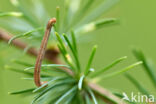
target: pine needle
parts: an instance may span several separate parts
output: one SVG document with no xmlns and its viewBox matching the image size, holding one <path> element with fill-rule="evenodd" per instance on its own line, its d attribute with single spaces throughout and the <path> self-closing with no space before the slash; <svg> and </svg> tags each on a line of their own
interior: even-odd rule
<svg viewBox="0 0 156 104">
<path fill-rule="evenodd" d="M 153 84 L 156 88 L 156 76 L 155 72 L 156 74 L 155 68 L 152 63 L 152 62 L 149 61 L 145 56 L 141 50 L 133 49 L 133 53 L 139 61 L 143 61 L 143 64 L 142 64 L 145 70 L 153 83 Z"/>
<path fill-rule="evenodd" d="M 29 76 L 33 76 L 35 74 L 33 72 L 29 72 L 15 68 L 11 67 L 12 66 L 5 65 L 5 69 L 19 73 L 21 73 Z M 49 77 L 49 75 L 45 74 L 42 73 L 41 76 L 44 77 Z"/>
<path fill-rule="evenodd" d="M 55 103 L 56 104 L 58 104 L 66 97 L 77 89 L 77 86 L 74 86 L 74 87 L 61 96 Z"/>
<path fill-rule="evenodd" d="M 126 57 L 128 56 L 123 56 L 125 57 L 122 57 L 116 60 L 115 61 L 104 68 L 96 72 L 91 75 L 92 78 L 100 75 L 104 73 L 103 72 L 107 71 L 108 70 L 116 65 L 122 61 L 128 58 Z"/>
<path fill-rule="evenodd" d="M 54 77 L 41 77 L 41 80 L 45 81 L 50 80 Z M 24 80 L 29 80 L 33 81 L 35 79 L 32 77 L 27 78 L 23 77 L 25 78 L 20 78 Z"/>
<path fill-rule="evenodd" d="M 26 89 L 19 91 L 12 92 L 8 92 L 8 94 L 13 95 L 17 94 L 21 94 L 31 92 L 36 88 L 32 88 L 30 89 Z"/>
<path fill-rule="evenodd" d="M 76 91 L 72 93 L 73 94 L 69 96 L 67 100 L 66 100 L 64 104 L 70 104 L 74 98 L 77 92 Z"/>
<path fill-rule="evenodd" d="M 91 21 L 94 20 L 102 15 L 107 11 L 113 6 L 121 0 L 106 0 L 98 6 L 96 6 L 98 7 L 94 9 L 89 15 L 85 17 L 81 23 L 84 23 L 82 24 L 87 23 Z"/>
<path fill-rule="evenodd" d="M 76 53 L 77 51 L 78 53 L 77 49 L 77 45 L 76 42 L 77 44 L 75 34 L 73 30 L 71 30 L 71 34 L 73 47 Z"/>
<path fill-rule="evenodd" d="M 30 64 L 16 59 L 14 59 L 11 61 L 17 64 L 18 64 L 29 67 L 34 65 L 32 64 Z"/>
<path fill-rule="evenodd" d="M 85 98 L 86 104 L 92 104 L 88 95 L 87 93 L 85 96 Z"/>
<path fill-rule="evenodd" d="M 4 17 L 8 16 L 9 18 L 9 16 L 14 17 L 22 17 L 24 15 L 20 12 L 0 12 L 0 17 Z"/>
<path fill-rule="evenodd" d="M 98 103 L 94 94 L 91 89 L 88 88 L 88 92 L 89 92 L 94 102 L 94 104 L 98 104 Z"/>
<path fill-rule="evenodd" d="M 60 27 L 60 7 L 58 7 L 60 6 L 56 7 L 56 18 L 57 22 L 56 23 L 56 31 L 60 32 L 59 31 Z"/>
<path fill-rule="evenodd" d="M 80 78 L 79 82 L 78 83 L 78 89 L 81 90 L 82 89 L 83 81 L 85 77 L 85 75 L 82 75 Z"/>
<path fill-rule="evenodd" d="M 39 25 L 36 20 L 32 15 L 26 8 L 24 5 L 23 6 L 20 0 L 11 0 L 11 3 L 23 14 L 23 18 L 27 21 L 35 28 L 39 26 Z M 26 5 L 26 1 L 24 1 L 25 3 Z"/>
<path fill-rule="evenodd" d="M 75 45 L 72 45 L 68 38 L 64 33 L 63 36 L 66 41 L 68 45 L 71 50 L 76 62 L 77 68 L 77 69 L 80 73 L 80 63 L 78 57 L 78 55 L 76 51 L 73 46 Z M 74 44 L 75 44 L 75 43 L 74 42 Z"/>
<path fill-rule="evenodd" d="M 109 25 L 107 24 L 111 24 L 117 21 L 116 20 L 115 18 L 107 18 L 109 19 L 104 19 L 89 23 L 84 25 L 80 27 L 75 30 L 76 34 L 86 34 L 86 33 L 94 31 L 103 27 L 104 26 Z"/>
<path fill-rule="evenodd" d="M 73 80 L 67 79 L 61 82 L 58 82 L 52 85 L 45 89 L 36 96 L 33 100 L 31 104 L 33 104 L 37 101 L 49 91 L 50 91 L 57 87 L 62 86 L 66 84 L 69 84 L 73 82 Z"/>
<path fill-rule="evenodd" d="M 138 62 L 127 67 L 120 70 L 116 72 L 111 73 L 104 76 L 102 79 L 113 77 L 120 74 L 125 72 L 143 63 L 142 62 L 141 60 L 140 62 Z"/>
<path fill-rule="evenodd" d="M 76 69 L 73 64 L 72 61 L 72 60 L 66 49 L 64 45 L 64 43 L 60 36 L 56 31 L 55 34 L 57 38 L 57 39 L 59 42 L 58 47 L 60 50 L 65 60 L 72 69 L 76 70 Z"/>
<path fill-rule="evenodd" d="M 12 37 L 8 42 L 8 44 L 11 44 L 12 41 L 18 38 L 20 38 L 28 36 L 32 36 L 32 33 L 35 32 L 45 29 L 42 27 L 38 28 L 37 28 L 28 32 L 18 35 Z"/>
<path fill-rule="evenodd" d="M 55 77 L 57 78 L 52 78 L 52 80 L 51 80 L 39 87 L 34 90 L 33 89 L 33 93 L 35 93 L 39 91 L 43 88 L 44 88 L 49 84 L 59 79 L 61 78 L 59 78 Z"/>
<path fill-rule="evenodd" d="M 96 52 L 97 46 L 94 46 L 92 50 L 91 54 L 89 58 L 88 63 L 85 70 L 85 75 L 86 77 L 89 73 L 90 68 L 95 54 Z"/>
<path fill-rule="evenodd" d="M 45 64 L 41 65 L 42 68 L 47 67 L 55 67 L 53 68 L 58 67 L 63 67 L 70 68 L 70 67 L 66 65 L 54 64 Z M 29 67 L 25 69 L 23 70 L 26 71 L 36 68 L 34 67 Z"/>
<path fill-rule="evenodd" d="M 134 84 L 134 85 L 141 93 L 149 96 L 150 94 L 137 80 L 130 75 L 129 74 L 125 74 L 126 78 L 130 81 L 132 81 L 130 82 Z"/>
</svg>

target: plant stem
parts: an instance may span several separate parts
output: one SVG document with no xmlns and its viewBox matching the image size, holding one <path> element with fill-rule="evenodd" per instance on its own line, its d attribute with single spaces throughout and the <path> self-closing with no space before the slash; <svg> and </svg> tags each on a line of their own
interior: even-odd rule
<svg viewBox="0 0 156 104">
<path fill-rule="evenodd" d="M 96 84 L 92 83 L 88 83 L 88 86 L 99 96 L 106 102 L 108 103 L 106 104 L 126 104 L 126 103 L 114 95 L 109 91 Z"/>
<path fill-rule="evenodd" d="M 56 63 L 60 63 L 57 57 L 59 53 L 59 50 L 56 48 L 52 49 L 47 49 L 45 55 L 45 59 L 46 59 L 52 62 Z M 22 50 L 26 49 L 28 46 L 28 44 L 24 43 L 25 42 L 18 40 L 20 39 L 17 39 L 13 40 L 11 44 L 16 47 Z M 8 41 L 14 36 L 9 33 L 4 31 L 5 30 L 0 29 L 0 40 L 5 41 L 7 44 L 8 42 Z M 36 48 L 32 47 L 27 50 L 27 54 L 34 56 L 37 56 L 38 52 L 38 50 Z"/>
</svg>

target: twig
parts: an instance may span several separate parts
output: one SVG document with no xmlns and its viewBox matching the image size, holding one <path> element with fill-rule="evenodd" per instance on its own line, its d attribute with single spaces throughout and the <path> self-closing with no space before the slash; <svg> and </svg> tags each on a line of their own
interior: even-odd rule
<svg viewBox="0 0 156 104">
<path fill-rule="evenodd" d="M 111 97 L 111 99 L 119 104 L 127 104 L 125 103 L 120 103 L 121 101 L 121 99 L 120 99 L 112 94 L 112 93 L 96 84 L 90 83 L 88 84 L 95 93 L 96 91 L 98 95 L 102 97 L 102 99 L 103 99 L 107 102 L 109 103 L 107 104 L 112 104 L 114 103 L 110 100 L 105 98 L 104 96 L 109 97 Z M 57 57 L 59 53 L 58 50 L 49 50 L 49 51 L 45 53 L 45 59 L 49 59 L 48 60 L 57 64 L 60 64 L 61 62 Z M 27 47 L 27 44 L 23 42 L 18 40 L 18 39 L 14 40 L 13 39 L 12 45 L 14 45 L 14 46 L 19 48 L 23 50 L 24 49 Z M 2 31 L 4 30 L 0 30 L 0 40 L 7 42 L 9 42 L 7 41 L 13 37 L 7 34 L 9 33 Z M 31 48 L 26 52 L 29 54 L 35 56 L 37 56 L 38 52 L 35 48 Z M 64 69 L 64 71 L 71 75 L 73 75 L 72 71 L 68 69 Z M 103 96 L 101 96 L 102 94 Z"/>
<path fill-rule="evenodd" d="M 47 49 L 45 53 L 45 57 L 46 59 L 55 63 L 60 63 L 57 57 L 59 53 L 59 50 L 57 49 Z M 7 42 L 14 36 L 10 34 L 9 33 L 4 31 L 5 30 L 0 29 L 0 40 Z M 11 44 L 16 47 L 23 50 L 26 48 L 27 48 L 28 44 L 25 43 L 17 39 L 13 40 Z M 38 54 L 38 50 L 36 48 L 32 47 L 28 49 L 27 52 L 29 55 L 37 56 Z"/>
<path fill-rule="evenodd" d="M 21 41 L 16 39 L 17 40 L 13 40 L 12 42 L 12 46 L 13 45 L 23 50 L 28 46 L 27 44 Z M 6 42 L 8 42 L 12 37 L 9 33 L 5 32 L 2 30 L 0 30 L 0 40 L 2 40 Z M 31 48 L 29 49 L 28 49 L 27 53 L 32 55 L 37 56 L 38 52 L 35 48 Z"/>
<path fill-rule="evenodd" d="M 106 102 L 108 103 L 106 104 L 126 104 L 126 103 L 114 95 L 109 91 L 96 84 L 90 82 L 89 84 L 88 82 L 89 87 L 100 97 Z M 104 97 L 105 95 L 105 99 Z M 107 98 L 109 99 L 106 99 Z"/>
</svg>

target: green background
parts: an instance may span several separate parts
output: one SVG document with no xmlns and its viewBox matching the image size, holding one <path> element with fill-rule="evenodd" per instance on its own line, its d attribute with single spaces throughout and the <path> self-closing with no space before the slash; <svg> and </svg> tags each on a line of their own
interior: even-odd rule
<svg viewBox="0 0 156 104">
<path fill-rule="evenodd" d="M 85 63 L 88 57 L 88 53 L 90 52 L 93 45 L 96 44 L 98 45 L 98 49 L 96 55 L 93 66 L 96 70 L 110 63 L 114 60 L 122 56 L 128 56 L 128 59 L 116 67 L 109 71 L 117 70 L 121 68 L 137 61 L 132 54 L 131 50 L 133 47 L 137 47 L 143 50 L 145 54 L 149 57 L 156 63 L 156 56 L 155 52 L 156 52 L 155 46 L 156 42 L 156 14 L 155 12 L 156 8 L 155 3 L 156 5 L 156 0 L 121 0 L 118 4 L 101 17 L 115 17 L 121 20 L 119 24 L 113 26 L 109 26 L 91 33 L 87 34 L 84 38 L 90 37 L 92 38 L 92 42 L 83 42 L 79 44 L 81 63 Z M 4 69 L 4 65 L 10 64 L 10 60 L 18 57 L 18 55 L 22 54 L 22 51 L 18 50 L 15 48 L 7 45 L 6 43 L 0 42 L 0 104 L 28 104 L 31 100 L 32 96 L 27 97 L 21 96 L 14 96 L 8 95 L 8 91 L 15 91 L 23 88 L 32 86 L 32 83 L 28 81 L 24 81 L 20 79 L 23 75 L 13 72 Z M 128 95 L 132 92 L 138 93 L 137 89 L 125 78 L 123 74 L 112 78 L 103 80 L 98 83 L 106 88 L 116 92 L 126 92 Z M 156 92 L 155 91 L 149 79 L 144 71 L 141 66 L 134 68 L 127 73 L 130 73 L 146 87 L 152 93 Z M 44 4 L 46 5 L 46 9 L 51 13 L 51 17 L 55 15 L 55 8 L 59 0 L 44 0 Z M 11 11 L 15 10 L 15 9 L 8 0 L 0 0 L 0 11 Z M 34 59 L 29 56 L 24 56 L 23 60 L 30 60 L 34 63 Z"/>
</svg>

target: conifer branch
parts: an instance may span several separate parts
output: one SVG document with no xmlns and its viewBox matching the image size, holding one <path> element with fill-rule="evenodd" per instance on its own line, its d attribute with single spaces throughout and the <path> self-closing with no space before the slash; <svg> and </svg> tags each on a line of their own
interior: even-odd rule
<svg viewBox="0 0 156 104">
<path fill-rule="evenodd" d="M 123 101 L 114 95 L 109 91 L 96 84 L 91 83 L 89 82 L 88 84 L 93 91 L 97 93 L 96 94 L 100 96 L 105 102 L 108 102 L 108 104 L 114 104 L 115 101 L 118 104 L 126 104 L 125 102 L 119 103 L 119 102 Z M 58 57 L 59 51 L 55 49 L 53 50 L 46 50 L 45 56 L 44 58 L 52 62 L 53 63 L 58 64 L 62 64 L 62 62 L 58 59 L 57 55 Z M 16 39 L 12 41 L 12 45 L 20 49 L 24 50 L 27 46 L 27 44 L 17 39 Z M 0 40 L 7 42 L 12 38 L 12 35 L 11 35 L 3 30 L 0 30 Z M 34 56 L 37 56 L 38 52 L 36 48 L 32 47 L 33 48 L 28 49 L 27 53 Z M 70 75 L 73 76 L 73 72 L 70 70 L 66 68 L 62 69 Z M 112 98 L 111 99 L 111 100 L 106 98 L 107 96 Z"/>
</svg>

